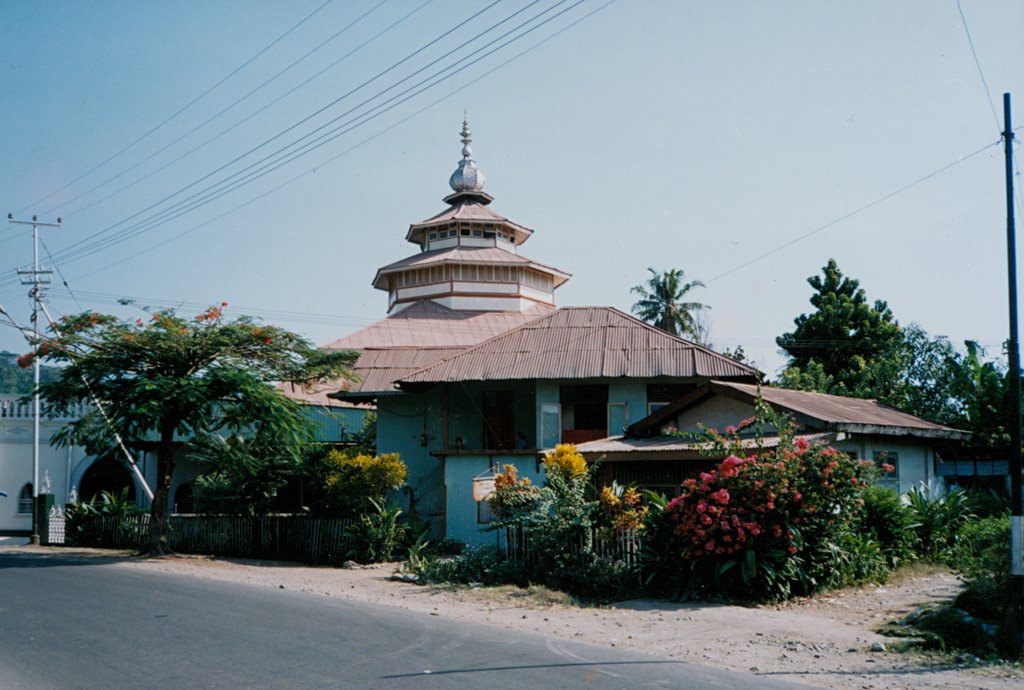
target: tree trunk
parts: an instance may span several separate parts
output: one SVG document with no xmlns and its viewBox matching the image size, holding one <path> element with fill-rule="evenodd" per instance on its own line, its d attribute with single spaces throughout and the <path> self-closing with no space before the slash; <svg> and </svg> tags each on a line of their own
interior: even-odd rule
<svg viewBox="0 0 1024 690">
<path fill-rule="evenodd" d="M 151 507 L 149 530 L 149 543 L 144 553 L 148 555 L 164 555 L 174 553 L 168 542 L 168 513 L 169 493 L 175 464 L 174 459 L 175 447 L 173 441 L 173 433 L 174 427 L 165 424 L 161 429 L 161 437 L 157 457 L 157 480 Z"/>
</svg>

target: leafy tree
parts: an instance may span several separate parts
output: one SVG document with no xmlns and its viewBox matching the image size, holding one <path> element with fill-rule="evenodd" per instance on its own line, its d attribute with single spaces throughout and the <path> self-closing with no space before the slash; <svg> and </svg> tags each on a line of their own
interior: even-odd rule
<svg viewBox="0 0 1024 690">
<path fill-rule="evenodd" d="M 958 369 L 961 377 L 958 383 L 957 394 L 962 405 L 962 427 L 973 432 L 972 445 L 992 449 L 1004 450 L 1010 448 L 1010 434 L 1006 422 L 1009 405 L 1009 382 L 1007 374 L 999 364 L 991 361 L 983 361 L 984 351 L 976 342 L 968 341 L 966 345 L 967 350 Z"/>
<path fill-rule="evenodd" d="M 26 395 L 32 393 L 34 385 L 34 377 L 32 372 L 18 366 L 16 361 L 17 355 L 7 351 L 0 351 L 0 394 L 15 394 Z M 60 369 L 56 367 L 42 366 L 40 370 L 40 376 L 41 382 L 49 382 L 60 376 Z"/>
<path fill-rule="evenodd" d="M 777 338 L 776 343 L 791 357 L 787 369 L 796 369 L 783 375 L 785 383 L 798 382 L 809 374 L 817 386 L 829 386 L 824 392 L 874 397 L 873 393 L 892 389 L 903 369 L 900 359 L 901 329 L 884 301 L 878 300 L 870 304 L 857 280 L 843 276 L 835 260 L 831 258 L 820 276 L 812 276 L 807 280 L 815 291 L 810 300 L 816 311 L 796 317 L 794 330 Z"/>
<path fill-rule="evenodd" d="M 738 362 L 748 364 L 752 364 L 752 360 L 748 359 L 746 354 L 742 345 L 738 345 L 735 349 L 726 348 L 722 353 L 724 355 Z"/>
<path fill-rule="evenodd" d="M 704 283 L 699 280 L 686 282 L 685 273 L 680 269 L 673 269 L 660 273 L 648 267 L 651 277 L 646 284 L 634 286 L 631 291 L 641 297 L 632 307 L 632 312 L 642 320 L 673 335 L 682 336 L 691 336 L 699 342 L 706 341 L 707 333 L 702 331 L 701 322 L 697 315 L 710 308 L 702 303 L 684 301 L 688 293 L 696 287 L 704 287 Z"/>
<path fill-rule="evenodd" d="M 54 441 L 81 443 L 92 455 L 110 450 L 117 436 L 130 444 L 149 439 L 157 444 L 157 479 L 151 511 L 149 553 L 168 553 L 167 538 L 168 497 L 181 441 L 192 442 L 218 433 L 243 434 L 297 454 L 299 445 L 307 438 L 308 430 L 298 405 L 273 388 L 272 382 L 285 381 L 307 384 L 343 375 L 355 356 L 349 352 L 330 353 L 318 350 L 302 337 L 281 328 L 259 324 L 245 315 L 229 322 L 222 317 L 223 303 L 187 320 L 171 309 L 154 313 L 151 320 L 130 322 L 90 312 L 63 318 L 51 337 L 41 341 L 25 360 L 38 356 L 66 364 L 58 380 L 40 386 L 49 410 L 62 411 L 77 403 L 100 401 Z"/>
<path fill-rule="evenodd" d="M 226 436 L 211 434 L 193 440 L 190 457 L 214 467 L 196 478 L 202 510 L 211 513 L 248 516 L 268 514 L 277 492 L 286 485 L 289 478 L 296 475 L 302 462 L 298 447 L 284 438 L 266 438 L 266 434 L 254 437 L 233 434 Z"/>
</svg>

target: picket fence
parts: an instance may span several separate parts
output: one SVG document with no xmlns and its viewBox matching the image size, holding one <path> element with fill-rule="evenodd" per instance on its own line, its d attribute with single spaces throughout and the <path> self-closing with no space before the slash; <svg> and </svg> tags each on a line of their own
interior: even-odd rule
<svg viewBox="0 0 1024 690">
<path fill-rule="evenodd" d="M 339 564 L 346 560 L 355 541 L 348 531 L 355 523 L 348 519 L 328 519 L 299 516 L 232 517 L 189 515 L 173 515 L 168 518 L 168 545 L 176 552 L 231 557 L 295 561 L 316 564 Z M 69 535 L 76 545 L 128 549 L 142 549 L 148 544 L 150 515 L 130 516 L 95 516 L 85 519 L 74 535 Z"/>
<path fill-rule="evenodd" d="M 642 543 L 639 530 L 633 529 L 618 530 L 611 533 L 594 528 L 591 533 L 591 553 L 597 556 L 623 562 L 631 568 L 639 565 Z M 529 532 L 520 528 L 507 528 L 505 532 L 505 552 L 510 560 L 530 563 L 537 557 L 531 548 Z M 582 558 L 587 554 L 585 535 L 581 533 L 570 544 L 570 554 Z"/>
</svg>

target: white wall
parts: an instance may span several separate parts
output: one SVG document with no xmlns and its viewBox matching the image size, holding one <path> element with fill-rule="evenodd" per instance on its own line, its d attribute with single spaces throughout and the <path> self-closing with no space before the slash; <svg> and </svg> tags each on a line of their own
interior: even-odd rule
<svg viewBox="0 0 1024 690">
<path fill-rule="evenodd" d="M 0 498 L 0 531 L 31 531 L 31 513 L 21 515 L 18 511 L 18 500 L 22 488 L 33 480 L 33 424 L 31 418 L 18 418 L 0 417 L 0 489 L 9 495 L 5 498 Z M 51 436 L 66 422 L 44 420 L 40 426 L 39 494 L 45 489 L 48 475 L 50 493 L 55 494 L 55 502 L 62 505 L 66 503 L 72 467 L 91 459 L 80 446 L 55 448 L 49 444 Z"/>
</svg>

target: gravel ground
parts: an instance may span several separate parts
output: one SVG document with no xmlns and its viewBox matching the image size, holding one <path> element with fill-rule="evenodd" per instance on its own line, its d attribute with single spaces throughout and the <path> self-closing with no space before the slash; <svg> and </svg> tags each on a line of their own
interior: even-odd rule
<svg viewBox="0 0 1024 690">
<path fill-rule="evenodd" d="M 233 560 L 196 556 L 134 558 L 125 553 L 102 550 L 31 547 L 4 547 L 88 558 L 119 555 L 113 567 L 144 569 L 288 589 L 397 607 L 455 619 L 573 638 L 596 644 L 628 648 L 658 656 L 676 658 L 706 665 L 757 673 L 823 688 L 862 689 L 983 688 L 1020 690 L 1024 685 L 1024 670 L 1021 666 L 963 663 L 950 656 L 872 651 L 873 644 L 890 645 L 893 640 L 872 632 L 881 624 L 899 619 L 922 605 L 951 600 L 961 588 L 956 577 L 945 571 L 927 572 L 888 585 L 849 590 L 772 606 L 750 607 L 693 603 L 679 604 L 649 599 L 627 601 L 606 607 L 577 607 L 558 597 L 543 593 L 530 595 L 514 588 L 450 589 L 393 581 L 394 563 L 348 569 L 305 566 L 278 562 Z"/>
</svg>

